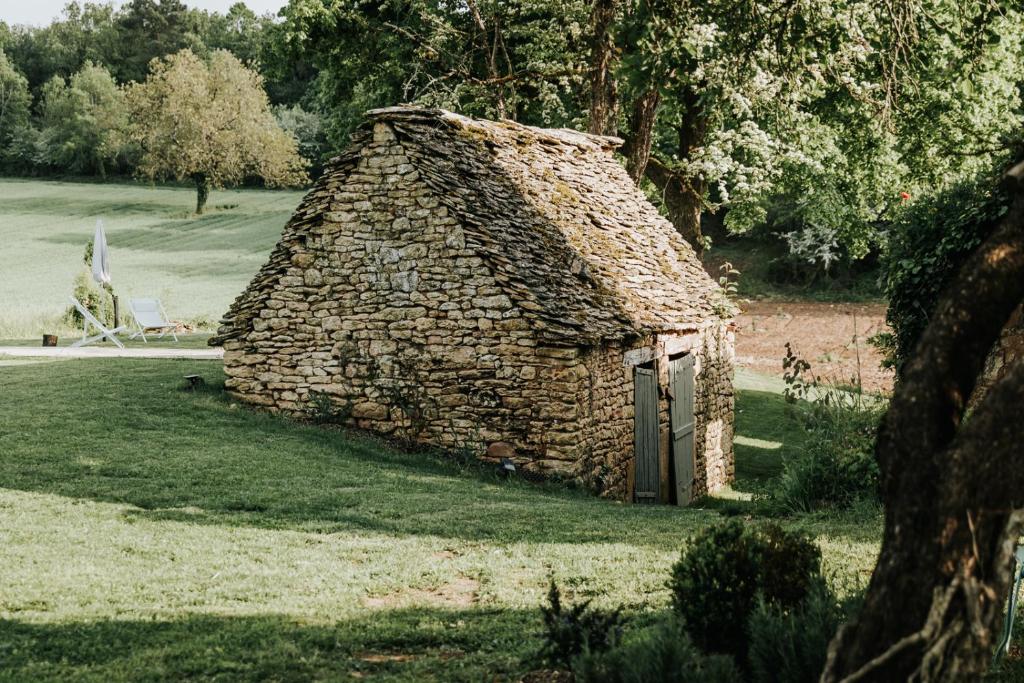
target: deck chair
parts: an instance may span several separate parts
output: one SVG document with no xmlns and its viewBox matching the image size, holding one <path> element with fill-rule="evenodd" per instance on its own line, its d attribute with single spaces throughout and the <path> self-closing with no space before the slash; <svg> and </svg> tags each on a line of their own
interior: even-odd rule
<svg viewBox="0 0 1024 683">
<path fill-rule="evenodd" d="M 992 666 L 995 666 L 1010 649 L 1014 619 L 1016 612 L 1019 591 L 1024 577 L 1024 543 L 1018 543 L 1015 550 L 1014 561 L 1013 581 L 1008 599 L 1007 614 L 1004 623 L 1003 633 L 993 658 Z"/>
<path fill-rule="evenodd" d="M 81 347 L 101 340 L 105 338 L 109 340 L 120 348 L 124 348 L 123 343 L 115 336 L 119 333 L 126 331 L 128 327 L 124 325 L 111 329 L 102 324 L 93 314 L 73 296 L 68 298 L 71 303 L 77 310 L 83 318 L 83 333 L 82 338 L 71 345 L 73 347 Z M 89 337 L 89 326 L 93 327 L 100 333 L 93 336 Z"/>
<path fill-rule="evenodd" d="M 177 324 L 169 321 L 161 303 L 158 299 L 130 299 L 129 307 L 138 329 L 131 335 L 130 339 L 141 336 L 144 342 L 148 342 L 145 334 L 147 330 L 159 331 L 158 338 L 162 338 L 165 334 L 170 333 L 175 342 L 178 342 L 175 332 Z"/>
</svg>

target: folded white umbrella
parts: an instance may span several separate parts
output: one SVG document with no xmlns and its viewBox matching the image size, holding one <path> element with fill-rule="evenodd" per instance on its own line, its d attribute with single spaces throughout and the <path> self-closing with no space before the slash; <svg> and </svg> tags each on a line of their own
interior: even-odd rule
<svg viewBox="0 0 1024 683">
<path fill-rule="evenodd" d="M 101 219 L 97 219 L 93 244 L 92 265 L 92 276 L 97 283 L 104 284 L 108 284 L 111 280 L 109 266 L 109 255 L 103 223 Z"/>
</svg>

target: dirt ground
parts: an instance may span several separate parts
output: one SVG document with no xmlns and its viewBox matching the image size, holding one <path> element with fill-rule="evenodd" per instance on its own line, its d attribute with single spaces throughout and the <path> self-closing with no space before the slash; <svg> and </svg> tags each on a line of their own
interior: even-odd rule
<svg viewBox="0 0 1024 683">
<path fill-rule="evenodd" d="M 865 340 L 885 328 L 885 306 L 881 304 L 837 304 L 810 302 L 752 302 L 742 303 L 743 312 L 737 319 L 736 342 L 737 366 L 781 377 L 783 373 L 782 360 L 785 354 L 785 343 L 790 342 L 796 354 L 808 362 L 814 375 L 848 384 L 858 373 L 858 355 L 861 381 L 866 390 L 890 392 L 892 388 L 893 372 L 880 368 L 881 354 Z"/>
</svg>

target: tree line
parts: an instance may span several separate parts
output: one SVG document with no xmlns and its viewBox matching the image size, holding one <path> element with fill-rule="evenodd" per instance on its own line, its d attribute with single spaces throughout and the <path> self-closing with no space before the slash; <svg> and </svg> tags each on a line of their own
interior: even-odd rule
<svg viewBox="0 0 1024 683">
<path fill-rule="evenodd" d="M 409 102 L 543 126 L 565 126 L 623 138 L 623 164 L 686 238 L 700 249 L 720 234 L 757 232 L 783 242 L 794 260 L 823 271 L 883 250 L 891 224 L 907 202 L 941 191 L 1000 166 L 1019 143 L 1024 16 L 1014 5 L 925 0 L 881 4 L 870 0 L 703 0 L 462 0 L 445 4 L 429 0 L 290 0 L 277 16 L 257 16 L 240 1 L 224 14 L 189 9 L 179 0 L 133 0 L 119 9 L 104 4 L 70 3 L 59 18 L 43 29 L 0 25 L 0 142 L 5 170 L 12 173 L 103 173 L 135 170 L 137 150 L 104 139 L 85 130 L 117 125 L 117 104 L 98 106 L 78 117 L 88 102 L 116 102 L 115 88 L 145 80 L 152 60 L 186 49 L 204 61 L 222 49 L 258 72 L 279 125 L 297 139 L 301 154 L 316 165 L 343 148 L 366 109 Z"/>
</svg>

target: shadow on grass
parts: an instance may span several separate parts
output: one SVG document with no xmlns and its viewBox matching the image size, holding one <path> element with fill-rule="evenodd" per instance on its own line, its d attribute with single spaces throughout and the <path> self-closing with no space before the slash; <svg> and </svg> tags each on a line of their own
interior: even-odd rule
<svg viewBox="0 0 1024 683">
<path fill-rule="evenodd" d="M 785 459 L 798 453 L 806 438 L 803 428 L 792 413 L 792 408 L 780 394 L 760 391 L 744 391 L 737 394 L 735 429 L 736 479 L 733 488 L 738 491 L 753 494 L 764 493 L 769 490 L 774 479 L 781 475 Z"/>
<path fill-rule="evenodd" d="M 212 211 L 201 216 L 174 218 L 143 227 L 135 228 L 116 227 L 108 230 L 110 240 L 115 242 L 117 248 L 151 252 L 202 252 L 222 250 L 237 253 L 264 254 L 268 252 L 281 228 L 291 215 L 287 211 L 252 213 L 239 209 L 226 211 Z M 79 245 L 90 236 L 84 229 L 53 234 L 38 238 L 42 243 Z M 248 264 L 247 270 L 252 271 L 252 264 Z M 254 230 L 257 223 L 263 228 Z"/>
<path fill-rule="evenodd" d="M 127 517 L 328 533 L 348 531 L 380 532 L 400 536 L 424 535 L 472 540 L 528 541 L 548 543 L 618 543 L 671 548 L 709 521 L 710 512 L 669 507 L 625 506 L 555 485 L 499 480 L 487 466 L 462 467 L 428 453 L 403 453 L 369 437 L 314 427 L 233 405 L 218 392 L 222 370 L 219 362 L 103 359 L 3 369 L 0 388 L 11 406 L 0 426 L 0 480 L 6 488 L 130 505 Z M 201 374 L 211 386 L 210 392 L 182 392 L 185 374 Z"/>
<path fill-rule="evenodd" d="M 328 624 L 306 624 L 283 615 L 235 616 L 192 615 L 168 620 L 145 619 L 47 623 L 0 619 L 0 680 L 63 681 L 269 680 L 280 681 L 337 680 L 371 675 L 385 679 L 412 680 L 479 680 L 482 672 L 501 678 L 530 663 L 539 649 L 540 618 L 538 610 L 410 608 L 406 609 L 370 611 L 365 617 Z"/>
<path fill-rule="evenodd" d="M 404 453 L 370 437 L 310 426 L 235 405 L 218 390 L 224 381 L 219 361 L 93 360 L 4 368 L 0 374 L 0 395 L 5 396 L 5 418 L 0 424 L 0 481 L 5 488 L 128 505 L 127 518 L 332 533 L 349 531 L 507 542 L 562 543 L 616 543 L 659 548 L 678 548 L 684 539 L 719 516 L 709 509 L 622 505 L 557 485 L 499 480 L 490 468 L 475 463 L 461 468 L 449 459 L 426 453 Z M 829 532 L 856 540 L 869 540 L 878 532 L 838 518 Z M 196 393 L 183 391 L 184 374 L 205 376 L 210 390 Z"/>
</svg>

